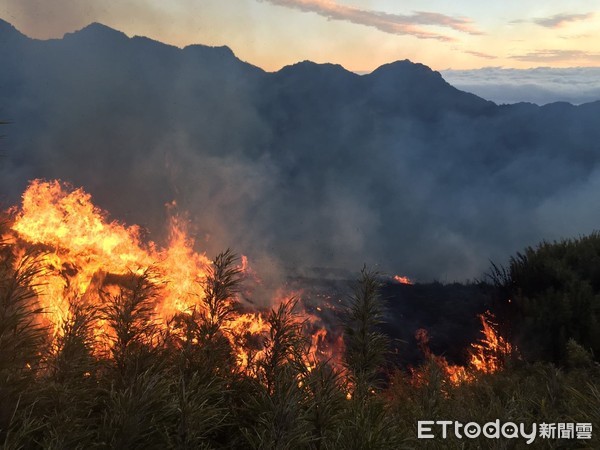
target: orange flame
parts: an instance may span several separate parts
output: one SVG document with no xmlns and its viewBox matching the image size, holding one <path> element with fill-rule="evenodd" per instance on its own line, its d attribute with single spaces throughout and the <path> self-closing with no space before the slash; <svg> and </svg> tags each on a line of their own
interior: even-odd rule
<svg viewBox="0 0 600 450">
<path fill-rule="evenodd" d="M 484 337 L 478 342 L 471 344 L 472 349 L 470 353 L 470 364 L 476 371 L 484 373 L 492 373 L 496 372 L 502 368 L 506 359 L 513 351 L 512 345 L 503 338 L 496 330 L 497 325 L 493 323 L 494 317 L 490 311 L 486 311 L 486 313 L 479 316 L 482 324 L 482 333 Z"/>
<path fill-rule="evenodd" d="M 507 357 L 513 353 L 513 347 L 497 332 L 493 314 L 489 310 L 485 314 L 478 315 L 481 321 L 483 338 L 472 344 L 469 353 L 469 361 L 467 366 L 455 365 L 451 364 L 442 356 L 434 355 L 429 348 L 429 336 L 426 329 L 420 329 L 414 334 L 419 346 L 425 357 L 433 363 L 440 370 L 444 377 L 450 384 L 455 385 L 474 381 L 479 373 L 494 373 L 502 370 Z M 412 370 L 412 382 L 416 387 L 427 383 L 427 367 Z"/>
<path fill-rule="evenodd" d="M 202 283 L 206 280 L 211 262 L 205 254 L 194 251 L 195 242 L 188 234 L 185 221 L 178 217 L 170 217 L 168 246 L 162 248 L 152 242 L 143 243 L 139 227 L 123 225 L 115 221 L 108 221 L 105 213 L 93 205 L 90 195 L 80 189 L 73 189 L 61 182 L 34 180 L 23 194 L 21 208 L 13 208 L 12 241 L 21 247 L 32 246 L 43 250 L 42 263 L 46 270 L 41 273 L 34 289 L 56 336 L 60 336 L 62 324 L 69 318 L 69 302 L 75 299 L 98 305 L 102 300 L 99 292 L 111 292 L 127 279 L 144 274 L 150 267 L 159 293 L 155 311 L 158 321 L 166 327 L 172 317 L 179 313 L 205 312 L 202 301 L 205 297 Z M 249 357 L 236 341 L 235 335 L 259 335 L 269 329 L 261 311 L 242 313 L 237 311 L 225 326 L 235 332 L 229 338 L 237 354 L 239 364 L 242 368 L 248 365 Z M 313 331 L 311 356 L 316 358 L 328 354 L 323 348 L 327 332 L 315 316 L 302 312 L 303 318 L 309 322 Z M 247 257 L 242 256 L 240 270 L 245 275 L 252 274 Z M 99 320 L 94 335 L 100 337 L 106 324 Z M 281 294 L 278 302 L 289 298 L 289 294 Z"/>
<path fill-rule="evenodd" d="M 412 285 L 414 284 L 412 280 L 406 276 L 394 275 L 393 280 L 401 284 Z"/>
<path fill-rule="evenodd" d="M 55 326 L 59 327 L 67 313 L 69 295 L 76 298 L 94 296 L 110 274 L 113 280 L 117 276 L 140 275 L 148 267 L 153 266 L 164 279 L 161 296 L 163 300 L 157 310 L 158 315 L 165 319 L 196 304 L 202 293 L 198 288 L 198 280 L 205 278 L 207 265 L 211 262 L 203 255 L 193 251 L 193 240 L 187 237 L 183 224 L 176 218 L 171 218 L 169 247 L 159 250 L 153 242 L 145 245 L 141 242 L 139 226 L 127 227 L 116 222 L 108 222 L 102 212 L 92 204 L 90 195 L 80 189 L 70 190 L 57 181 L 45 182 L 35 179 L 23 194 L 22 208 L 17 212 L 12 228 L 20 239 L 48 251 L 43 258 L 48 271 L 44 272 L 38 292 L 41 305 L 48 313 Z"/>
</svg>

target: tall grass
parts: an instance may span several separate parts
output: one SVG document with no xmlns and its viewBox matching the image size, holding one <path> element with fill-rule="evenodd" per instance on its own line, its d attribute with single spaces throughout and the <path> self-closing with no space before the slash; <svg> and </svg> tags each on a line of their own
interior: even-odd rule
<svg viewBox="0 0 600 450">
<path fill-rule="evenodd" d="M 280 303 L 267 314 L 268 330 L 261 343 L 246 342 L 249 355 L 260 347 L 262 357 L 250 358 L 247 368 L 239 369 L 231 342 L 245 342 L 242 336 L 233 336 L 227 324 L 238 307 L 236 300 L 241 280 L 235 255 L 228 251 L 217 256 L 203 286 L 205 297 L 203 308 L 175 316 L 167 329 L 158 326 L 153 313 L 157 297 L 156 274 L 149 272 L 130 277 L 117 291 L 103 293 L 100 305 L 90 304 L 79 298 L 72 298 L 67 316 L 55 340 L 43 325 L 44 311 L 37 305 L 35 278 L 44 269 L 35 253 L 14 255 L 14 248 L 5 242 L 0 245 L 0 445 L 5 449 L 171 448 L 338 449 L 454 448 L 518 448 L 524 441 L 490 440 L 463 441 L 457 439 L 417 441 L 417 420 L 548 422 L 592 422 L 595 430 L 589 448 L 600 448 L 600 370 L 588 350 L 573 341 L 566 350 L 568 365 L 561 370 L 549 363 L 517 362 L 501 373 L 483 375 L 472 382 L 456 386 L 449 384 L 436 359 L 431 358 L 419 372 L 427 374 L 427 383 L 415 383 L 410 372 L 398 367 L 390 372 L 387 362 L 387 338 L 378 330 L 384 316 L 377 273 L 362 270 L 344 318 L 344 369 L 338 369 L 325 361 L 309 361 L 309 340 L 305 324 L 296 312 L 297 298 Z M 104 349 L 98 349 L 94 328 L 99 319 L 108 325 Z M 541 448 L 574 447 L 578 442 L 555 440 L 538 443 Z"/>
</svg>

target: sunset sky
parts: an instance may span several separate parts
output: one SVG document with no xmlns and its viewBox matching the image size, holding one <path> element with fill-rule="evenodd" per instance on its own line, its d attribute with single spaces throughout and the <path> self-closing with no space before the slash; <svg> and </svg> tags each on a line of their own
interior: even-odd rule
<svg viewBox="0 0 600 450">
<path fill-rule="evenodd" d="M 170 1 L 154 0 L 4 0 L 0 6 L 0 18 L 11 23 L 28 36 L 42 39 L 62 37 L 64 33 L 79 29 L 92 22 L 99 22 L 122 31 L 130 36 L 141 35 L 181 47 L 191 44 L 227 45 L 242 59 L 268 70 L 277 70 L 283 66 L 304 60 L 338 63 L 353 71 L 370 71 L 382 64 L 401 59 L 424 63 L 437 70 L 491 67 L 526 68 L 542 66 L 563 67 L 581 67 L 600 66 L 600 0 L 577 0 L 568 2 L 555 0 L 505 0 L 501 2 L 483 2 L 479 0 L 446 1 L 416 0 L 397 1 L 389 0 L 183 0 Z"/>
</svg>

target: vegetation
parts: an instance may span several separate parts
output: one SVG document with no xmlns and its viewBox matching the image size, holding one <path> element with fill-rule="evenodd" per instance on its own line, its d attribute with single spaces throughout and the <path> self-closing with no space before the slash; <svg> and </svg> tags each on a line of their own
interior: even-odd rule
<svg viewBox="0 0 600 450">
<path fill-rule="evenodd" d="M 511 258 L 508 268 L 493 267 L 492 278 L 501 290 L 499 305 L 495 308 L 506 323 L 511 323 L 512 339 L 520 349 L 523 356 L 528 360 L 549 361 L 564 366 L 569 360 L 568 343 L 573 340 L 598 359 L 600 355 L 600 233 L 594 233 L 588 236 L 551 243 L 543 242 L 535 248 L 531 247 Z"/>
<path fill-rule="evenodd" d="M 413 372 L 386 364 L 388 343 L 380 329 L 383 313 L 377 274 L 363 269 L 345 315 L 345 350 L 342 369 L 327 361 L 310 361 L 310 339 L 296 311 L 297 299 L 290 299 L 274 307 L 267 316 L 268 329 L 261 344 L 246 342 L 248 365 L 242 369 L 235 361 L 231 340 L 245 341 L 226 326 L 235 309 L 240 276 L 234 255 L 228 251 L 216 257 L 204 287 L 204 308 L 176 316 L 167 328 L 158 326 L 153 313 L 157 292 L 152 270 L 124 281 L 118 292 L 103 292 L 99 307 L 82 298 L 73 298 L 58 338 L 52 339 L 50 330 L 41 325 L 44 312 L 36 304 L 34 275 L 43 269 L 36 254 L 15 255 L 11 245 L 3 241 L 0 247 L 0 441 L 4 449 L 139 448 L 383 449 L 422 447 L 437 448 L 464 448 L 464 439 L 417 441 L 417 420 L 506 421 L 529 423 L 593 422 L 593 440 L 584 442 L 592 448 L 600 448 L 600 370 L 594 360 L 597 349 L 591 322 L 577 328 L 597 312 L 595 268 L 589 266 L 598 237 L 553 245 L 545 244 L 513 260 L 502 284 L 519 304 L 520 326 L 531 326 L 528 335 L 540 346 L 550 333 L 565 331 L 543 351 L 566 342 L 558 355 L 565 364 L 562 369 L 549 362 L 512 361 L 502 372 L 481 375 L 468 382 L 454 384 L 447 381 L 441 358 L 430 358 L 418 371 L 420 378 L 416 383 Z M 514 448 L 510 442 L 483 438 L 466 443 L 474 448 Z M 103 345 L 99 349 L 92 325 L 99 319 L 109 324 Z M 581 441 L 537 440 L 538 448 L 573 447 Z M 540 313 L 552 324 L 549 330 L 542 330 L 535 320 L 532 303 L 540 304 Z M 570 314 L 553 319 L 552 307 L 542 307 L 544 297 L 551 305 L 566 304 Z M 263 351 L 261 358 L 253 357 L 258 347 Z"/>
</svg>

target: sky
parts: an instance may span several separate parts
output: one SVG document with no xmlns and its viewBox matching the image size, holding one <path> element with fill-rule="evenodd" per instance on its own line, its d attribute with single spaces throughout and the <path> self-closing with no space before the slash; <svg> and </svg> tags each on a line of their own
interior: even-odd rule
<svg viewBox="0 0 600 450">
<path fill-rule="evenodd" d="M 41 39 L 57 38 L 97 21 L 124 32 L 129 36 L 140 35 L 180 47 L 192 44 L 227 45 L 242 59 L 271 72 L 302 60 L 336 63 L 356 72 L 367 72 L 391 61 L 406 59 L 425 64 L 436 70 L 464 70 L 491 67 L 522 69 L 536 67 L 600 67 L 600 0 L 508 0 L 493 2 L 477 0 L 435 1 L 427 0 L 226 0 L 3 0 L 0 5 L 0 18 L 11 23 L 28 36 Z"/>
</svg>

